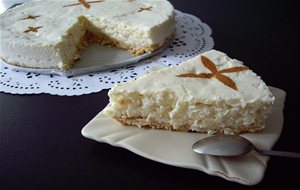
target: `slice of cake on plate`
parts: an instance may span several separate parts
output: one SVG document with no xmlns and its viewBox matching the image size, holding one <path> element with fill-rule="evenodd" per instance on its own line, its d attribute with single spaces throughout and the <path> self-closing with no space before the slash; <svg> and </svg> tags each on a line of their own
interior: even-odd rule
<svg viewBox="0 0 300 190">
<path fill-rule="evenodd" d="M 174 19 L 174 7 L 166 0 L 76 0 L 33 0 L 9 10 L 0 15 L 0 36 L 1 45 L 0 58 L 9 63 L 20 66 L 34 68 L 53 68 L 65 70 L 71 67 L 80 56 L 80 51 L 85 48 L 89 42 L 97 42 L 102 44 L 124 49 L 130 51 L 132 54 L 137 55 L 155 51 L 166 44 L 171 40 L 175 30 Z"/>
<path fill-rule="evenodd" d="M 254 132 L 264 128 L 266 119 L 271 110 L 274 98 L 266 84 L 251 70 L 243 65 L 240 61 L 230 58 L 225 54 L 215 50 L 211 50 L 184 62 L 178 66 L 150 72 L 136 80 L 116 85 L 109 92 L 110 102 L 109 106 L 105 109 L 105 114 L 126 125 L 133 125 L 133 126 L 183 131 L 194 131 L 215 134 L 236 134 L 248 132 Z"/>
</svg>

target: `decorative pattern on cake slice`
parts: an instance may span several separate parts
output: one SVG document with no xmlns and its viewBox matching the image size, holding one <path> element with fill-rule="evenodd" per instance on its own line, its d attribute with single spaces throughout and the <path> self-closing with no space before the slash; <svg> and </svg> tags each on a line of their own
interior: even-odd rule
<svg viewBox="0 0 300 190">
<path fill-rule="evenodd" d="M 225 73 L 229 73 L 238 72 L 246 70 L 248 70 L 248 67 L 242 66 L 234 67 L 218 71 L 218 70 L 215 64 L 205 56 L 202 56 L 200 57 L 203 64 L 207 69 L 211 71 L 211 73 L 201 73 L 197 74 L 193 73 L 188 73 L 177 75 L 177 77 L 181 77 L 200 78 L 205 78 L 210 79 L 214 77 L 224 84 L 225 85 L 237 91 L 238 89 L 234 81 L 228 77 L 222 74 Z"/>
<path fill-rule="evenodd" d="M 35 19 L 41 16 L 41 15 L 32 16 L 34 15 L 28 15 L 28 16 L 20 20 L 34 19 Z"/>
<path fill-rule="evenodd" d="M 137 12 L 150 11 L 152 10 L 152 6 L 148 7 L 140 7 L 138 11 Z"/>
<path fill-rule="evenodd" d="M 42 28 L 42 26 L 34 27 L 29 26 L 27 30 L 24 31 L 24 33 L 34 32 L 38 32 L 38 29 Z"/>
</svg>

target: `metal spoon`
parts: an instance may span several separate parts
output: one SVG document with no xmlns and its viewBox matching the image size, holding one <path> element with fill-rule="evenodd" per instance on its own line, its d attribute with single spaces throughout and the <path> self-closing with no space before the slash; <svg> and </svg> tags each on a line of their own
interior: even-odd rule
<svg viewBox="0 0 300 190">
<path fill-rule="evenodd" d="M 274 156 L 290 157 L 295 158 L 300 158 L 300 153 L 290 152 L 279 151 L 265 150 L 261 150 L 255 147 L 250 141 L 243 137 L 234 135 L 214 135 L 216 136 L 211 136 L 200 140 L 193 144 L 192 149 L 196 152 L 200 154 L 210 155 L 217 156 L 238 156 L 243 155 L 251 151 L 251 150 L 255 150 L 259 153 L 263 155 Z"/>
</svg>

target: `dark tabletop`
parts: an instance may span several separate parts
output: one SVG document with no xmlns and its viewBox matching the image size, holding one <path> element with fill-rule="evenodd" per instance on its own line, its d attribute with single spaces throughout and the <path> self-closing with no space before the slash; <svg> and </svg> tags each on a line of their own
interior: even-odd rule
<svg viewBox="0 0 300 190">
<path fill-rule="evenodd" d="M 99 112 L 105 107 L 108 102 L 107 89 L 100 92 L 87 95 L 68 97 L 43 94 L 37 95 L 16 95 L 0 93 L 0 189 L 217 189 L 268 189 L 272 187 L 287 188 L 298 186 L 300 178 L 300 160 L 274 157 L 269 160 L 265 176 L 262 182 L 254 186 L 245 186 L 203 173 L 199 171 L 174 167 L 146 159 L 124 149 L 115 147 L 84 138 L 81 134 L 81 129 Z M 249 0 L 245 1 L 235 0 L 218 1 L 214 0 L 171 0 L 177 10 L 195 15 L 212 28 L 215 45 L 215 49 L 223 51 L 229 55 L 242 61 L 259 75 L 268 85 L 280 88 L 287 92 L 287 96 L 284 113 L 284 125 L 282 135 L 273 149 L 300 152 L 300 111 L 299 107 L 300 57 L 300 29 L 299 6 L 287 0 L 276 1 L 258 0 Z"/>
</svg>

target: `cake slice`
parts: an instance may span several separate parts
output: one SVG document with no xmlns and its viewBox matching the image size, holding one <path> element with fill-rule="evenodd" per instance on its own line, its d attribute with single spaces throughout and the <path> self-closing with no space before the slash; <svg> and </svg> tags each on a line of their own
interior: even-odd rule
<svg viewBox="0 0 300 190">
<path fill-rule="evenodd" d="M 248 132 L 254 132 L 264 128 L 266 119 L 271 110 L 274 101 L 274 97 L 264 82 L 250 69 L 242 65 L 242 62 L 230 58 L 225 54 L 219 51 L 211 50 L 195 57 L 182 63 L 178 66 L 150 72 L 139 79 L 114 86 L 109 92 L 110 102 L 109 106 L 105 110 L 105 114 L 126 125 L 181 131 L 194 131 L 212 134 L 236 134 Z"/>
</svg>

